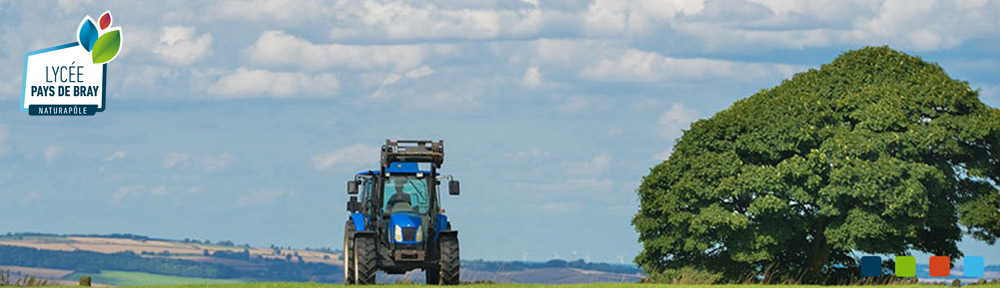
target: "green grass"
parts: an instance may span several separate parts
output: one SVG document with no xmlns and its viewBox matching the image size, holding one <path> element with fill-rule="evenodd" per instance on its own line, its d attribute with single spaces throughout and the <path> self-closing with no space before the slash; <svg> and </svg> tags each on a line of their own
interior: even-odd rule
<svg viewBox="0 0 1000 288">
<path fill-rule="evenodd" d="M 231 284 L 242 283 L 238 280 L 226 279 L 213 279 L 162 275 L 138 272 L 113 271 L 105 270 L 98 274 L 78 273 L 73 273 L 62 278 L 68 280 L 79 280 L 80 276 L 87 275 L 91 277 L 93 283 L 109 284 L 119 286 L 128 286 L 143 285 L 152 286 L 175 285 L 206 284 Z M 229 286 L 219 286 L 220 288 Z"/>
<path fill-rule="evenodd" d="M 591 284 L 563 284 L 559 285 L 541 284 L 483 284 L 448 286 L 445 287 L 497 288 L 557 288 L 561 287 L 570 288 L 648 288 L 655 287 L 678 288 L 751 288 L 755 287 L 770 288 L 778 287 L 785 288 L 799 288 L 836 287 L 834 286 L 781 285 L 686 285 L 652 284 L 612 283 L 595 283 Z M 165 288 L 283 288 L 323 288 L 346 287 L 341 284 L 288 283 L 245 283 L 240 284 L 196 285 L 152 286 L 150 283 L 148 287 Z M 889 285 L 881 286 L 877 285 L 871 287 L 910 288 L 949 287 L 951 286 L 919 285 Z M 421 284 L 405 285 L 395 285 L 381 284 L 373 287 L 384 288 L 401 288 L 434 287 Z M 1000 288 L 1000 284 L 990 284 L 988 285 L 964 286 L 974 288 Z M 842 287 L 859 287 L 857 286 L 839 286 Z"/>
</svg>

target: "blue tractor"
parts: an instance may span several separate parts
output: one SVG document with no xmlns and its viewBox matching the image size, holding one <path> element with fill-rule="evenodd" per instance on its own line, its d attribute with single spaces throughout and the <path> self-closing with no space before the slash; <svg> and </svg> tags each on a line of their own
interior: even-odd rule
<svg viewBox="0 0 1000 288">
<path fill-rule="evenodd" d="M 448 194 L 459 195 L 459 183 L 449 175 L 440 174 L 438 170 L 444 159 L 443 141 L 412 140 L 386 141 L 381 152 L 381 167 L 377 170 L 364 171 L 357 174 L 354 180 L 348 182 L 348 194 L 352 195 L 346 206 L 351 215 L 345 224 L 344 243 L 344 284 L 375 284 L 375 272 L 381 270 L 390 274 L 400 274 L 416 269 L 425 271 L 427 284 L 455 285 L 459 283 L 460 261 L 458 231 L 453 230 L 440 204 L 439 187 L 443 180 L 448 179 Z M 429 167 L 421 170 L 421 166 Z"/>
</svg>

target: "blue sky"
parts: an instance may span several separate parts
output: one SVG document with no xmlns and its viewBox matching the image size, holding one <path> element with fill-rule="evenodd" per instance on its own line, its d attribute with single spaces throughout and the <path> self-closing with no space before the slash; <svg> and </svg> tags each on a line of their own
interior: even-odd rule
<svg viewBox="0 0 1000 288">
<path fill-rule="evenodd" d="M 464 195 L 443 201 L 461 235 L 464 257 L 503 260 L 589 259 L 593 261 L 630 262 L 640 248 L 630 222 L 638 204 L 635 190 L 647 170 L 669 156 L 674 139 L 694 120 L 710 116 L 754 92 L 774 86 L 795 73 L 827 63 L 845 51 L 869 45 L 886 45 L 940 64 L 952 77 L 969 81 L 986 104 L 1000 108 L 1000 2 L 995 1 L 521 1 L 446 1 L 433 3 L 336 1 L 113 1 L 0 1 L 0 108 L 0 152 L 0 230 L 64 233 L 137 233 L 156 237 L 231 240 L 262 246 L 339 247 L 345 216 L 345 183 L 356 171 L 377 166 L 377 148 L 387 138 L 445 138 L 447 158 L 443 168 L 462 181 Z M 25 52 L 74 41 L 77 24 L 85 16 L 97 17 L 109 9 L 123 32 L 124 50 L 109 67 L 107 110 L 93 117 L 31 117 L 18 109 Z M 987 263 L 1000 264 L 1000 248 L 969 240 L 960 245 L 967 255 L 985 255 Z"/>
</svg>

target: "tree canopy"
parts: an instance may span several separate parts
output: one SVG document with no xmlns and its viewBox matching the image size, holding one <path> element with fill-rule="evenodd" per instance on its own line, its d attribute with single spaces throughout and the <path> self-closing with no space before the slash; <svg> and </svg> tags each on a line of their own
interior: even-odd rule
<svg viewBox="0 0 1000 288">
<path fill-rule="evenodd" d="M 1000 109 L 987 107 L 967 82 L 952 79 L 937 65 L 886 47 L 868 47 L 844 53 L 831 63 L 797 74 L 779 85 L 735 102 L 731 107 L 692 124 L 677 141 L 670 158 L 651 169 L 638 188 L 641 205 L 632 222 L 644 247 L 634 261 L 650 275 L 691 268 L 721 275 L 721 281 L 737 281 L 751 277 L 764 277 L 765 282 L 793 278 L 814 283 L 840 281 L 858 275 L 852 252 L 904 255 L 913 250 L 956 258 L 963 256 L 956 244 L 966 232 L 993 245 L 1000 233 Z"/>
</svg>

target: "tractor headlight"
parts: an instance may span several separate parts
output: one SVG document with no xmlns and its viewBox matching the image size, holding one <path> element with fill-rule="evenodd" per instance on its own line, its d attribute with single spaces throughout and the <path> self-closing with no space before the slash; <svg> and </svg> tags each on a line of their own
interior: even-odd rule
<svg viewBox="0 0 1000 288">
<path fill-rule="evenodd" d="M 401 227 L 399 225 L 395 225 L 394 237 L 395 241 L 400 242 L 404 241 L 403 240 L 403 235 Z"/>
<path fill-rule="evenodd" d="M 422 226 L 418 226 L 416 230 L 415 241 L 419 242 L 422 241 Z"/>
</svg>

